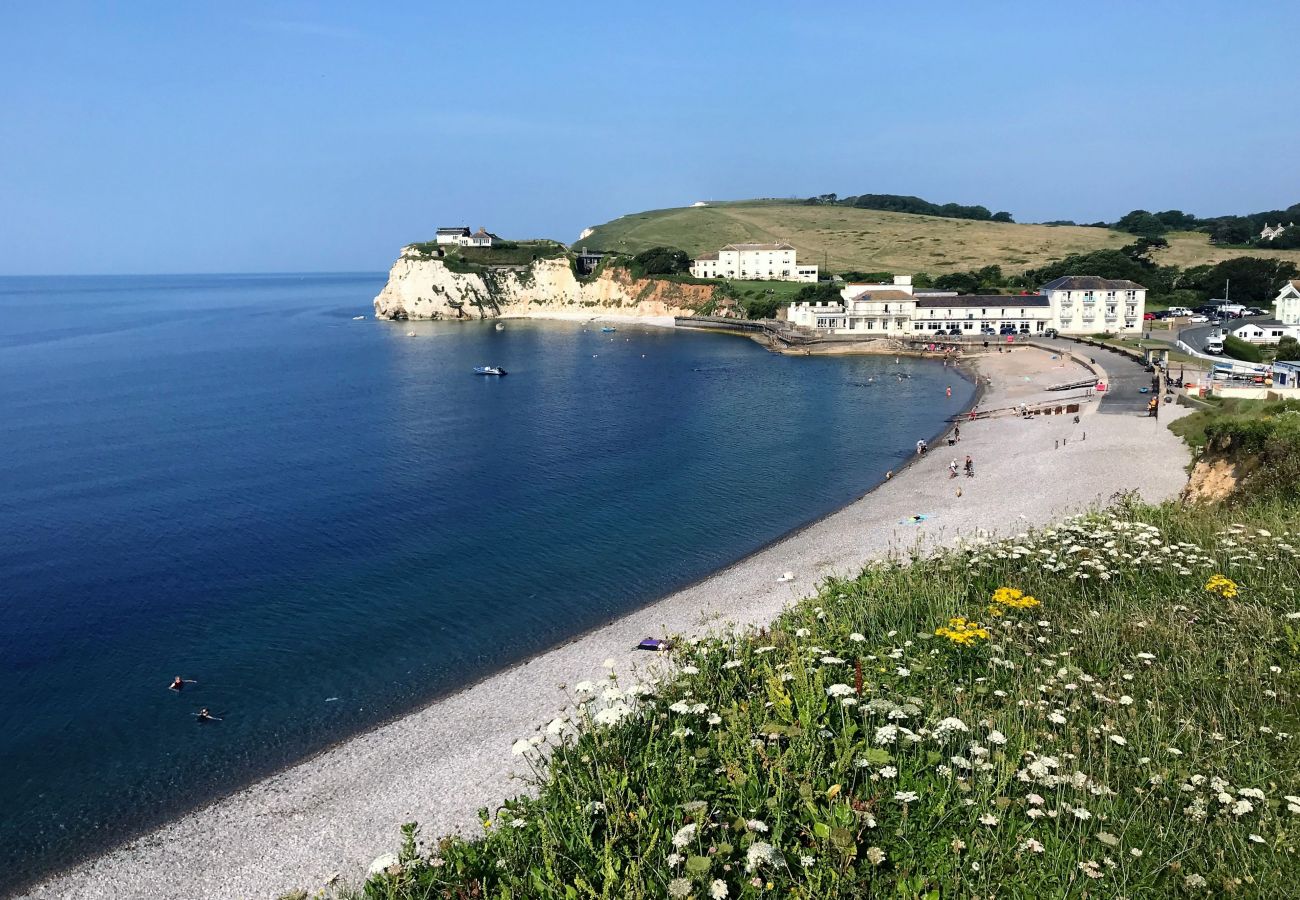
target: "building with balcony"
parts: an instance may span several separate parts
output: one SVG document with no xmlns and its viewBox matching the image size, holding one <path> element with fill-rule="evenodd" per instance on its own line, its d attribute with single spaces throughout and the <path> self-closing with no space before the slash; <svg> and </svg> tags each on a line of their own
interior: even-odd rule
<svg viewBox="0 0 1300 900">
<path fill-rule="evenodd" d="M 1278 321 L 1285 325 L 1292 326 L 1300 326 L 1300 280 L 1291 280 L 1282 288 L 1274 302 L 1275 314 Z"/>
<path fill-rule="evenodd" d="M 692 275 L 699 278 L 719 278 L 737 280 L 774 280 L 816 283 L 819 269 L 816 265 L 798 264 L 796 258 L 797 252 L 794 246 L 784 242 L 771 243 L 738 243 L 726 245 L 715 253 L 705 253 L 693 259 L 690 270 Z"/>
<path fill-rule="evenodd" d="M 1042 286 L 1039 291 L 1048 298 L 1052 315 L 1050 327 L 1066 334 L 1088 334 L 1096 332 L 1127 333 L 1140 333 L 1143 326 L 1146 289 L 1141 285 L 1128 280 L 1106 279 L 1094 276 L 1064 276 Z"/>
</svg>

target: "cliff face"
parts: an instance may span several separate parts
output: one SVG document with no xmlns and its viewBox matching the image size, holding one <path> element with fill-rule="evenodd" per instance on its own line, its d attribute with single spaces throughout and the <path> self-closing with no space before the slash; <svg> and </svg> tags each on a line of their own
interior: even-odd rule
<svg viewBox="0 0 1300 900">
<path fill-rule="evenodd" d="M 652 279 L 635 280 L 623 269 L 607 269 L 589 282 L 578 281 L 566 258 L 538 260 L 525 267 L 508 270 L 494 270 L 485 274 L 452 272 L 439 260 L 429 260 L 405 251 L 391 268 L 387 284 L 374 301 L 376 318 L 471 319 L 553 312 L 653 316 L 689 316 L 712 298 L 713 286 L 684 284 Z"/>
</svg>

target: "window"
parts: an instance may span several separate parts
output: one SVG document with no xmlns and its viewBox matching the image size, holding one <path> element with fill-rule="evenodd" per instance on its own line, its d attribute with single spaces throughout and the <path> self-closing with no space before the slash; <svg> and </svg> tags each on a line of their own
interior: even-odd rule
<svg viewBox="0 0 1300 900">
<path fill-rule="evenodd" d="M 1136 301 L 1136 290 L 1127 290 L 1126 293 L 1126 300 L 1131 303 Z"/>
</svg>

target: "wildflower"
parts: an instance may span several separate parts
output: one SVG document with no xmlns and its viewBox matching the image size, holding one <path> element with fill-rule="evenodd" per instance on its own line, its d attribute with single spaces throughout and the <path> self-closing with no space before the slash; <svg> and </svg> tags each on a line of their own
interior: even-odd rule
<svg viewBox="0 0 1300 900">
<path fill-rule="evenodd" d="M 806 637 L 810 636 L 810 630 L 806 628 L 800 628 L 796 630 L 795 635 L 797 637 Z"/>
<path fill-rule="evenodd" d="M 729 660 L 728 662 L 724 663 L 722 667 L 724 670 L 729 669 L 739 668 L 743 665 L 743 661 L 739 660 Z"/>
<path fill-rule="evenodd" d="M 1098 879 L 1102 878 L 1104 874 L 1101 870 L 1099 864 L 1092 860 L 1079 862 L 1077 867 L 1081 871 L 1088 877 L 1094 879 Z"/>
<path fill-rule="evenodd" d="M 608 669 L 612 669 L 616 666 L 616 661 L 611 657 L 604 660 L 602 664 L 604 668 Z"/>
<path fill-rule="evenodd" d="M 1135 858 L 1141 858 L 1143 855 L 1143 851 L 1140 849 L 1135 847 L 1130 849 L 1129 854 Z"/>
<path fill-rule="evenodd" d="M 1108 737 L 1112 742 L 1119 746 L 1127 746 L 1127 740 L 1122 736 L 1117 734 L 1113 734 Z"/>
<path fill-rule="evenodd" d="M 911 673 L 909 668 L 899 666 L 896 670 L 896 675 L 900 677 L 908 677 Z"/>
<path fill-rule="evenodd" d="M 1231 812 L 1235 816 L 1240 817 L 1254 810 L 1254 806 L 1250 801 L 1245 799 L 1241 799 L 1232 804 Z"/>
<path fill-rule="evenodd" d="M 619 701 L 597 713 L 592 720 L 598 725 L 614 725 L 632 713 L 631 708 L 621 701 Z"/>
<path fill-rule="evenodd" d="M 1026 798 L 1027 802 L 1035 806 L 1041 806 L 1044 802 L 1044 798 L 1036 793 L 1029 793 Z"/>
<path fill-rule="evenodd" d="M 849 640 L 856 642 L 861 642 L 865 641 L 865 636 L 858 632 L 854 632 L 849 635 Z"/>
<path fill-rule="evenodd" d="M 1072 814 L 1079 820 L 1084 821 L 1091 819 L 1092 815 L 1088 810 L 1082 807 L 1075 807 Z"/>
<path fill-rule="evenodd" d="M 1253 833 L 1249 835 L 1248 839 L 1253 842 L 1261 844 L 1265 843 L 1265 839 L 1261 836 Z"/>
<path fill-rule="evenodd" d="M 950 844 L 950 849 L 955 853 L 959 853 L 966 849 L 967 846 L 965 842 L 959 838 L 955 837 Z"/>
<path fill-rule="evenodd" d="M 583 680 L 574 685 L 574 690 L 576 694 L 594 694 L 594 687 L 591 681 Z"/>
<path fill-rule="evenodd" d="M 760 820 L 748 820 L 746 823 L 746 827 L 751 831 L 765 833 L 769 830 L 768 826 Z"/>
<path fill-rule="evenodd" d="M 1102 843 L 1108 846 L 1114 847 L 1120 845 L 1120 839 L 1112 833 L 1103 831 L 1096 834 L 1097 839 Z"/>
<path fill-rule="evenodd" d="M 556 736 L 561 734 L 567 724 L 567 719 L 560 717 L 552 720 L 546 727 L 546 731 L 549 735 Z"/>
<path fill-rule="evenodd" d="M 1128 695 L 1122 695 L 1118 701 L 1120 705 L 1125 706 L 1131 705 L 1134 703 L 1134 699 Z"/>
<path fill-rule="evenodd" d="M 1066 724 L 1067 718 L 1062 714 L 1058 712 L 1054 712 L 1049 714 L 1048 718 L 1052 723 L 1060 725 Z"/>
<path fill-rule="evenodd" d="M 722 900 L 728 896 L 728 886 L 722 879 L 714 879 L 710 886 L 710 897 L 714 900 Z"/>
<path fill-rule="evenodd" d="M 866 858 L 872 865 L 877 866 L 881 865 L 886 860 L 887 856 L 884 850 L 876 846 L 872 846 L 865 853 Z"/>
<path fill-rule="evenodd" d="M 1007 742 L 1007 738 L 1000 731 L 992 730 L 986 739 L 988 743 L 996 745 L 1005 745 Z"/>
<path fill-rule="evenodd" d="M 989 639 L 989 633 L 985 627 L 978 622 L 970 621 L 963 617 L 954 617 L 949 619 L 949 625 L 935 629 L 934 635 L 947 638 L 953 645 L 970 646 L 981 640 Z"/>
<path fill-rule="evenodd" d="M 1224 598 L 1234 598 L 1238 596 L 1239 592 L 1239 587 L 1236 582 L 1220 574 L 1215 574 L 1209 578 L 1204 587 L 1206 591 L 1217 595 Z"/>
<path fill-rule="evenodd" d="M 602 801 L 589 801 L 584 808 L 584 811 L 589 814 L 593 814 L 599 812 L 603 812 L 605 809 L 605 805 Z"/>
<path fill-rule="evenodd" d="M 1254 788 L 1240 788 L 1237 793 L 1242 796 L 1262 801 L 1266 800 L 1266 796 L 1262 790 Z"/>
<path fill-rule="evenodd" d="M 813 866 L 816 860 L 812 855 L 802 855 L 800 858 L 800 864 L 805 868 Z"/>
<path fill-rule="evenodd" d="M 684 898 L 690 895 L 692 888 L 692 882 L 686 878 L 674 878 L 669 882 L 668 889 L 669 896 L 675 898 Z"/>
<path fill-rule="evenodd" d="M 937 739 L 941 739 L 951 733 L 962 732 L 966 732 L 969 730 L 965 723 L 960 719 L 955 717 L 946 717 L 936 724 L 933 730 L 933 734 Z"/>
<path fill-rule="evenodd" d="M 1196 873 L 1192 873 L 1184 877 L 1184 883 L 1185 887 L 1192 889 L 1205 887 L 1207 883 L 1206 879 L 1202 876 Z"/>
<path fill-rule="evenodd" d="M 897 774 L 897 769 L 892 766 L 886 766 L 880 770 L 879 774 L 885 778 L 894 778 Z"/>
<path fill-rule="evenodd" d="M 915 802 L 919 800 L 919 796 L 916 792 L 910 791 L 897 791 L 894 796 L 894 800 L 906 803 Z"/>
<path fill-rule="evenodd" d="M 763 863 L 774 865 L 779 864 L 779 855 L 771 844 L 764 842 L 754 842 L 746 852 L 746 871 L 752 873 Z"/>
<path fill-rule="evenodd" d="M 514 828 L 519 829 L 526 827 L 527 823 L 526 819 L 520 818 L 514 818 L 510 823 Z"/>
<path fill-rule="evenodd" d="M 1019 848 L 1021 851 L 1028 850 L 1034 853 L 1040 853 L 1044 852 L 1044 845 L 1035 839 L 1029 838 L 1020 843 Z"/>
<path fill-rule="evenodd" d="M 827 695 L 833 697 L 846 697 L 851 696 L 855 693 L 854 688 L 846 684 L 838 683 L 832 685 L 826 689 Z"/>
<path fill-rule="evenodd" d="M 699 674 L 700 669 L 699 671 L 698 667 L 691 665 L 683 666 L 681 670 L 683 674 L 692 675 Z"/>
<path fill-rule="evenodd" d="M 1300 796 L 1286 795 L 1285 799 L 1288 805 L 1288 812 L 1295 814 L 1300 815 Z"/>
<path fill-rule="evenodd" d="M 991 827 L 995 827 L 999 824 L 999 820 L 997 816 L 987 813 L 980 816 L 978 820 L 980 824 Z"/>
<path fill-rule="evenodd" d="M 677 831 L 672 840 L 672 844 L 679 849 L 686 847 L 691 841 L 697 828 L 696 823 L 689 823 Z"/>
</svg>

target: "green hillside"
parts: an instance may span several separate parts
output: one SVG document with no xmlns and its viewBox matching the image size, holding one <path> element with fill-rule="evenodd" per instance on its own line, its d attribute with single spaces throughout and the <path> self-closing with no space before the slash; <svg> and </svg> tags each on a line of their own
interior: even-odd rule
<svg viewBox="0 0 1300 900">
<path fill-rule="evenodd" d="M 857 270 L 941 274 L 997 264 L 1010 273 L 1038 267 L 1071 254 L 1118 248 L 1134 241 L 1133 235 L 1102 228 L 1003 223 L 927 216 L 826 205 L 807 205 L 794 201 L 765 200 L 710 203 L 703 207 L 682 207 L 629 214 L 586 231 L 574 244 L 602 250 L 635 253 L 656 246 L 676 246 L 693 255 L 736 241 L 790 241 L 799 251 L 800 259 L 817 263 L 834 272 Z M 1300 263 L 1300 251 L 1267 252 L 1255 249 L 1230 249 L 1211 246 L 1205 233 L 1181 232 L 1167 235 L 1171 246 L 1157 255 L 1158 264 L 1185 267 L 1246 255 L 1271 256 Z"/>
</svg>

